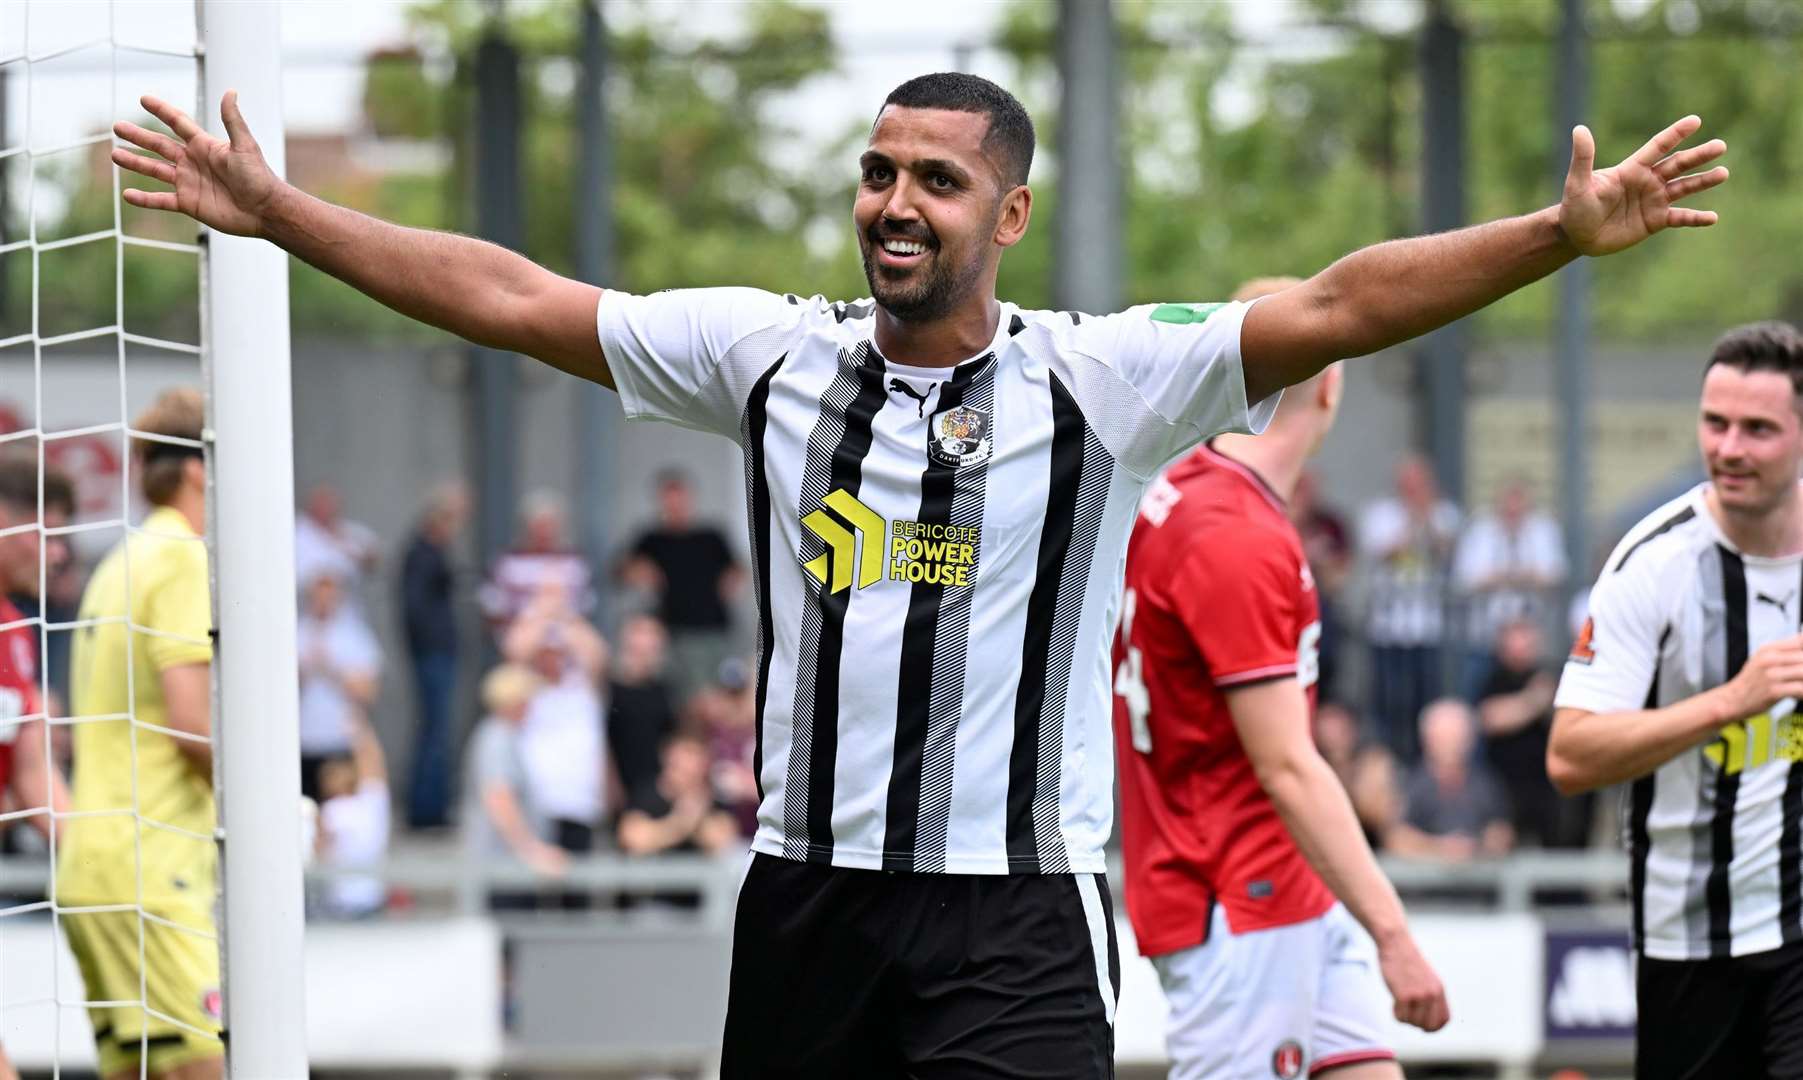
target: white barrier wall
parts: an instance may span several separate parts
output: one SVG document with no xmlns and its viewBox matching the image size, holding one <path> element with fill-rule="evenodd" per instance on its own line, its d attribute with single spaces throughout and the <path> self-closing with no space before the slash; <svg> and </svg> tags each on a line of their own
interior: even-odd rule
<svg viewBox="0 0 1803 1080">
<path fill-rule="evenodd" d="M 306 936 L 306 1011 L 308 1054 L 314 1066 L 369 1068 L 431 1067 L 481 1070 L 497 1066 L 502 1055 L 501 941 L 497 926 L 487 919 L 472 917 L 310 925 Z M 82 1001 L 82 982 L 66 948 L 54 949 L 49 921 L 9 919 L 0 938 L 0 999 L 5 1005 L 0 1037 L 16 1064 L 25 1069 L 94 1068 L 93 1044 L 84 1009 L 64 1008 L 59 1032 L 52 1022 L 56 995 L 67 1001 Z"/>
<path fill-rule="evenodd" d="M 308 1047 L 314 1066 L 379 1070 L 412 1067 L 483 1071 L 503 1061 L 500 929 L 487 918 L 399 919 L 309 926 L 306 941 Z M 1417 938 L 1447 985 L 1454 1021 L 1434 1036 L 1395 1024 L 1394 1046 L 1405 1060 L 1523 1064 L 1533 1061 L 1544 1046 L 1544 928 L 1529 914 L 1420 915 L 1413 921 Z M 80 1000 L 80 980 L 66 950 L 53 956 L 49 922 L 9 920 L 0 930 L 0 1001 L 6 1005 L 0 1037 L 21 1067 L 47 1069 L 59 1051 L 50 1002 L 58 986 L 64 1000 Z M 1151 963 L 1138 956 L 1130 926 L 1120 920 L 1123 984 L 1116 1025 L 1117 1057 L 1122 1066 L 1163 1064 L 1165 1005 Z M 63 1009 L 60 1053 L 63 1066 L 92 1068 L 92 1048 L 83 1010 Z M 597 996 L 616 984 L 643 986 L 656 961 L 640 956 L 630 963 L 604 966 L 592 972 Z M 717 1047 L 695 1047 L 695 1061 L 701 1061 Z M 571 1031 L 572 1050 L 582 1043 L 582 1032 Z"/>
</svg>

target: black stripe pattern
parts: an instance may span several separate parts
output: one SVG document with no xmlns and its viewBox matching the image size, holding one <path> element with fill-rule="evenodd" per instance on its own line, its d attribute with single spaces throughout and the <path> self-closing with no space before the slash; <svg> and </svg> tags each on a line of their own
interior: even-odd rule
<svg viewBox="0 0 1803 1080">
<path fill-rule="evenodd" d="M 753 765 L 754 778 L 760 803 L 764 796 L 763 777 L 764 725 L 773 642 L 770 588 L 770 500 L 765 463 L 765 442 L 768 396 L 772 379 L 788 357 L 785 353 L 768 368 L 754 385 L 741 420 L 741 443 L 744 454 L 749 541 L 758 616 L 757 637 L 757 678 L 755 692 L 755 727 Z"/>
<path fill-rule="evenodd" d="M 1693 507 L 1687 506 L 1680 511 L 1643 536 L 1626 551 L 1614 566 L 1613 571 L 1620 572 L 1637 551 L 1651 541 L 1695 518 L 1695 511 Z"/>
<path fill-rule="evenodd" d="M 1113 459 L 1084 418 L 1070 390 L 1054 375 L 1050 376 L 1053 428 L 1048 496 L 1039 547 L 1036 578 L 1029 598 L 1016 703 L 1006 806 L 1006 848 L 1011 870 L 1053 873 L 1069 871 L 1069 855 L 1059 828 L 1065 709 L 1074 646 L 1080 629 L 1084 596 L 1114 468 Z"/>
<path fill-rule="evenodd" d="M 797 665 L 790 754 L 785 775 L 783 819 L 785 857 L 830 864 L 833 848 L 831 821 L 838 736 L 838 710 L 843 621 L 854 590 L 832 591 L 804 576 L 811 593 L 804 605 L 802 634 Z M 799 496 L 798 519 L 822 508 L 826 495 L 841 488 L 855 497 L 861 485 L 861 465 L 872 444 L 872 421 L 885 400 L 882 363 L 867 341 L 852 350 L 840 350 L 837 372 L 820 399 L 818 417 L 807 441 L 807 459 Z M 803 529 L 798 557 L 804 564 L 827 552 L 825 541 Z"/>
<path fill-rule="evenodd" d="M 1732 903 L 1729 872 L 1734 855 L 1734 818 L 1741 777 L 1739 772 L 1725 767 L 1728 757 L 1724 754 L 1724 766 L 1714 772 L 1713 813 L 1710 830 L 1710 866 L 1705 887 L 1708 918 L 1709 953 L 1713 958 L 1730 956 Z M 1731 679 L 1739 673 L 1748 658 L 1747 591 L 1744 562 L 1738 554 L 1725 547 L 1718 546 L 1721 565 L 1725 622 L 1725 677 Z"/>
<path fill-rule="evenodd" d="M 898 689 L 894 760 L 889 784 L 883 862 L 888 871 L 944 872 L 947 861 L 947 840 L 952 804 L 956 737 L 963 704 L 972 600 L 981 563 L 979 534 L 975 543 L 978 550 L 967 586 L 948 591 L 942 581 L 913 582 L 903 632 Z M 948 525 L 959 532 L 980 527 L 983 518 L 988 460 L 958 467 L 930 457 L 921 481 L 922 495 L 918 520 L 925 525 Z M 940 390 L 939 411 L 965 406 L 994 416 L 995 362 L 992 354 L 960 366 Z"/>
<path fill-rule="evenodd" d="M 1648 821 L 1655 791 L 1656 773 L 1650 773 L 1634 781 L 1629 791 L 1628 837 L 1631 871 L 1632 937 L 1634 949 L 1638 952 L 1644 949 L 1645 933 L 1645 894 L 1647 863 L 1650 847 Z M 1658 706 L 1663 655 L 1672 630 L 1667 626 L 1661 635 L 1644 707 L 1650 710 Z"/>
<path fill-rule="evenodd" d="M 1793 760 L 1789 765 L 1781 803 L 1780 868 L 1780 926 L 1783 943 L 1788 946 L 1803 941 L 1803 763 Z M 1799 630 L 1803 632 L 1803 600 L 1799 602 Z M 1803 581 L 1799 582 L 1799 597 L 1803 597 Z"/>
</svg>

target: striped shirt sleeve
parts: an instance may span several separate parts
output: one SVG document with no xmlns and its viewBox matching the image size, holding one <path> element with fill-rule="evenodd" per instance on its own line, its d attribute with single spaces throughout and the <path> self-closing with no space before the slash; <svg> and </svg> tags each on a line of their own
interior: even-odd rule
<svg viewBox="0 0 1803 1080">
<path fill-rule="evenodd" d="M 1640 709 L 1645 703 L 1657 663 L 1664 618 L 1659 598 L 1659 560 L 1644 557 L 1616 571 L 1606 571 L 1591 591 L 1588 615 L 1564 668 L 1555 700 L 1555 707 L 1604 712 Z"/>
<path fill-rule="evenodd" d="M 736 395 L 718 392 L 721 386 L 750 382 L 732 377 L 734 346 L 761 331 L 799 324 L 813 308 L 811 304 L 748 287 L 669 290 L 641 297 L 614 290 L 605 290 L 597 310 L 597 329 L 603 353 L 628 419 L 655 419 L 732 437 L 739 424 Z"/>
</svg>

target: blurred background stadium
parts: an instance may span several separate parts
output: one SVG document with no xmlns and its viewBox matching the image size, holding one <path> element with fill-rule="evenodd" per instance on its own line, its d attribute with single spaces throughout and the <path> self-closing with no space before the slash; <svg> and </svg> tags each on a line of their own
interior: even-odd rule
<svg viewBox="0 0 1803 1080">
<path fill-rule="evenodd" d="M 287 176 L 308 191 L 400 222 L 487 235 L 563 272 L 634 292 L 728 283 L 851 299 L 866 292 L 848 219 L 856 156 L 878 101 L 910 74 L 957 67 L 1015 89 L 1039 123 L 1038 225 L 1002 265 L 1001 294 L 1025 306 L 1108 311 L 1132 302 L 1220 299 L 1250 276 L 1310 273 L 1360 244 L 1538 208 L 1556 199 L 1574 122 L 1589 123 L 1608 162 L 1687 111 L 1730 144 L 1719 228 L 1569 270 L 1423 342 L 1349 365 L 1347 405 L 1294 508 L 1329 607 L 1319 733 L 1448 981 L 1456 1022 L 1442 1035 L 1399 1035 L 1412 1075 L 1622 1074 L 1634 1004 L 1614 799 L 1559 800 L 1538 765 L 1556 670 L 1598 564 L 1629 522 L 1698 479 L 1693 417 L 1703 355 L 1721 329 L 1760 318 L 1803 320 L 1803 3 L 1798 0 L 1063 0 L 860 2 L 615 0 L 282 0 Z M 322 804 L 320 854 L 309 882 L 307 1025 L 317 1075 L 705 1075 L 719 1031 L 730 908 L 751 811 L 748 593 L 740 585 L 743 469 L 736 448 L 668 427 L 625 429 L 612 394 L 515 357 L 489 355 L 392 314 L 300 263 L 290 268 L 304 775 Z M 113 245 L 41 246 L 112 226 L 115 180 L 100 133 L 144 91 L 194 101 L 192 60 L 100 57 L 77 47 L 45 63 L 0 63 L 0 146 L 79 144 L 59 153 L 0 156 L 0 384 L 0 432 L 104 425 L 171 383 L 197 381 L 196 341 L 199 280 L 190 253 L 133 246 L 114 281 Z M 77 523 L 122 515 L 117 432 L 42 443 L 78 484 Z M 8 1 L 0 28 L 8 58 L 79 42 L 99 4 Z M 1150 972 L 1131 965 L 1119 1030 L 1124 1071 L 1159 1076 L 1161 1007 Z M 48 936 L 7 920 L 0 999 L 26 998 L 54 967 Z M 1505 793 L 1464 833 L 1435 834 L 1428 800 L 1482 771 Z M 1 838 L 0 885 L 15 904 L 43 897 L 45 852 L 16 822 Z M 44 346 L 39 395 L 32 343 L 110 321 L 117 301 L 134 331 L 127 390 L 112 343 Z M 44 601 L 67 609 L 113 534 L 78 534 Z M 7 1013 L 0 1033 L 28 1074 L 51 1066 L 50 1019 Z M 1416 715 L 1443 694 L 1465 702 L 1471 745 L 1421 745 Z M 530 719 L 552 735 L 511 772 L 473 735 Z M 181 244 L 194 232 L 126 208 L 125 231 Z M 189 48 L 194 22 L 143 15 L 179 4 L 140 4 L 133 19 Z M 483 680 L 507 654 L 555 685 Z M 66 643 L 50 635 L 51 682 L 66 678 Z M 63 1076 L 89 1059 L 63 1045 Z M 510 804 L 536 833 L 509 833 Z"/>
</svg>

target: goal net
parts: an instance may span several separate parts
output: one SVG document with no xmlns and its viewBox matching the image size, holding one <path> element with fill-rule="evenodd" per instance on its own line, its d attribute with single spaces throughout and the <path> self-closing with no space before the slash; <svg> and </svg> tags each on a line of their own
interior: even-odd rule
<svg viewBox="0 0 1803 1080">
<path fill-rule="evenodd" d="M 0 463 L 35 465 L 37 489 L 21 501 L 0 491 L 0 575 L 10 599 L 0 607 L 0 745 L 11 749 L 10 790 L 0 791 L 0 1045 L 23 1072 L 59 1075 L 96 1069 L 95 1029 L 146 1068 L 154 1041 L 202 1044 L 214 1037 L 213 1014 L 229 1031 L 234 1075 L 302 1076 L 298 801 L 295 776 L 291 473 L 285 264 L 278 252 L 250 241 L 207 234 L 185 218 L 132 208 L 118 196 L 122 186 L 158 187 L 110 163 L 115 119 L 155 126 L 137 100 L 154 93 L 217 128 L 217 98 L 236 86 L 280 166 L 279 5 L 181 0 L 5 0 L 0 3 Z M 173 651 L 202 656 L 212 646 L 210 738 L 169 727 L 147 658 Z M 146 553 L 184 545 L 204 546 L 211 587 L 192 590 L 188 600 L 212 599 L 200 629 L 174 629 L 147 615 L 147 568 L 166 558 L 199 569 L 203 560 Z M 167 458 L 200 457 L 209 479 L 200 537 L 150 511 L 141 486 L 146 447 Z M 134 419 L 174 387 L 201 391 L 207 420 L 195 437 L 134 429 Z M 170 769 L 192 769 L 204 794 L 207 752 L 218 812 L 175 812 L 159 793 Z M 123 596 L 110 605 L 82 601 L 96 569 L 114 566 Z M 71 856 L 101 834 L 125 860 L 98 870 Z M 198 918 L 175 918 L 160 898 L 171 888 L 206 893 L 182 898 Z M 74 797 L 50 795 L 71 769 L 115 782 L 77 784 Z M 30 674 L 30 691 L 6 691 L 7 668 Z M 72 671 L 72 656 L 108 664 L 111 669 Z M 112 686 L 112 696 L 77 687 Z"/>
</svg>

